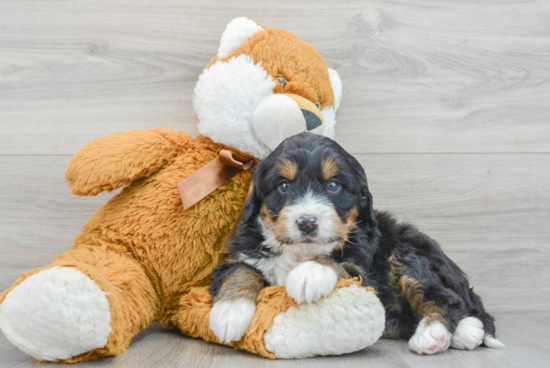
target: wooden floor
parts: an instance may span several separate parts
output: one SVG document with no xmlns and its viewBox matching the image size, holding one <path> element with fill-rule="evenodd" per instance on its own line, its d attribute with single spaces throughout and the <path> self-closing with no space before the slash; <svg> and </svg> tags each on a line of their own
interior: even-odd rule
<svg viewBox="0 0 550 368">
<path fill-rule="evenodd" d="M 100 367 L 126 368 L 147 367 L 179 368 L 184 367 L 255 367 L 308 368 L 331 367 L 360 368 L 369 367 L 384 368 L 407 367 L 430 368 L 442 367 L 446 368 L 529 367 L 548 367 L 550 362 L 550 335 L 547 328 L 550 324 L 550 316 L 498 315 L 499 337 L 508 347 L 502 350 L 479 348 L 473 351 L 466 351 L 450 349 L 444 353 L 432 356 L 423 356 L 411 353 L 408 349 L 406 341 L 380 340 L 371 347 L 355 353 L 342 356 L 313 358 L 296 360 L 281 360 L 273 361 L 227 347 L 209 343 L 188 337 L 175 330 L 167 330 L 156 324 L 139 334 L 127 352 L 119 356 L 86 363 L 78 363 L 77 368 Z M 36 367 L 36 362 L 30 357 L 16 349 L 0 334 L 0 367 L 19 368 Z M 62 364 L 50 364 L 45 367 L 67 367 Z"/>
<path fill-rule="evenodd" d="M 64 169 L 73 154 L 92 139 L 115 132 L 166 126 L 196 134 L 191 98 L 196 79 L 215 52 L 226 23 L 238 16 L 248 16 L 265 25 L 288 29 L 315 46 L 343 79 L 344 95 L 338 118 L 336 139 L 364 164 L 377 208 L 389 210 L 410 221 L 441 242 L 445 251 L 465 270 L 490 311 L 498 315 L 497 327 L 509 349 L 502 351 L 483 349 L 473 352 L 452 351 L 437 357 L 419 357 L 407 352 L 404 342 L 382 341 L 366 351 L 343 357 L 276 363 L 153 328 L 143 332 L 125 355 L 96 363 L 105 366 L 167 366 L 296 364 L 318 366 L 323 364 L 395 366 L 550 366 L 548 331 L 550 327 L 550 61 L 550 0 L 481 0 L 473 2 L 453 0 L 353 0 L 338 2 L 331 0 L 280 0 L 272 4 L 253 0 L 217 1 L 60 1 L 0 0 L 0 235 L 0 291 L 10 286 L 22 271 L 47 264 L 68 246 L 89 216 L 115 193 L 88 198 L 71 197 L 64 179 Z M 6 341 L 0 333 L 0 367 L 31 366 L 33 362 Z"/>
</svg>

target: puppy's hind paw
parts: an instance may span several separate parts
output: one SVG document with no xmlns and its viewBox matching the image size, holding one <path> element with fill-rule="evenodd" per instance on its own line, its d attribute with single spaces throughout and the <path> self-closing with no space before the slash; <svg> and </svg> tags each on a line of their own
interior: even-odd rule
<svg viewBox="0 0 550 368">
<path fill-rule="evenodd" d="M 241 299 L 240 300 L 215 302 L 209 316 L 209 322 L 210 328 L 221 343 L 229 343 L 233 341 L 239 341 L 246 333 L 249 327 L 256 309 L 255 303 L 249 300 Z"/>
<path fill-rule="evenodd" d="M 485 335 L 482 322 L 478 318 L 474 317 L 466 317 L 466 318 L 461 319 L 451 339 L 451 347 L 457 349 L 461 349 L 472 350 L 479 346 L 483 341 Z"/>
<path fill-rule="evenodd" d="M 445 326 L 440 322 L 433 322 L 428 324 L 425 317 L 418 326 L 414 334 L 409 341 L 409 348 L 416 353 L 424 355 L 428 355 L 446 351 L 449 346 L 451 335 Z"/>
</svg>

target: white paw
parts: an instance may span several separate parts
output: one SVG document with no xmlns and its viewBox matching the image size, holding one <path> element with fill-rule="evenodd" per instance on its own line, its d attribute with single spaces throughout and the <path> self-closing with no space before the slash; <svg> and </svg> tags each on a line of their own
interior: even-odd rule
<svg viewBox="0 0 550 368">
<path fill-rule="evenodd" d="M 433 354 L 446 351 L 449 345 L 451 335 L 443 323 L 439 322 L 433 322 L 428 325 L 426 323 L 426 318 L 423 318 L 419 324 L 414 334 L 409 341 L 409 348 L 413 351 L 419 354 Z"/>
<path fill-rule="evenodd" d="M 91 278 L 75 268 L 65 267 L 52 267 L 29 277 L 10 292 L 0 306 L 0 328 L 6 337 L 21 350 L 39 360 L 50 361 L 60 359 L 67 359 L 98 348 L 102 348 L 107 344 L 111 331 L 110 305 L 105 293 Z"/>
<path fill-rule="evenodd" d="M 255 303 L 248 300 L 240 300 L 215 302 L 209 316 L 209 322 L 210 328 L 214 333 L 221 343 L 229 343 L 233 341 L 239 341 L 245 335 L 252 320 L 256 307 Z"/>
<path fill-rule="evenodd" d="M 458 349 L 463 349 L 472 350 L 479 346 L 483 341 L 485 335 L 482 322 L 478 318 L 474 317 L 466 317 L 460 321 L 451 339 L 451 347 Z"/>
<path fill-rule="evenodd" d="M 299 304 L 306 303 L 311 303 L 329 295 L 333 290 L 338 280 L 338 276 L 335 270 L 329 267 L 325 266 L 313 261 L 308 261 L 300 264 L 289 273 L 286 283 L 286 293 L 291 297 Z"/>
<path fill-rule="evenodd" d="M 383 332 L 385 324 L 385 310 L 377 296 L 372 292 L 368 291 L 353 284 L 336 290 L 327 297 L 317 303 L 305 304 L 289 308 L 284 312 L 278 314 L 264 336 L 265 347 L 277 357 L 286 359 L 305 358 L 320 355 L 340 355 L 361 350 L 373 344 L 379 339 Z"/>
</svg>

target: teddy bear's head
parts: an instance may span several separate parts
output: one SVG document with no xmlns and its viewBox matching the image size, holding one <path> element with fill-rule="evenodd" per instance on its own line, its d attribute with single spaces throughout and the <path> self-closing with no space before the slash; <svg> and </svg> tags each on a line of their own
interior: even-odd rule
<svg viewBox="0 0 550 368">
<path fill-rule="evenodd" d="M 232 20 L 223 33 L 217 55 L 200 76 L 194 92 L 194 102 L 199 132 L 216 142 L 263 159 L 286 138 L 304 131 L 310 131 L 333 138 L 336 112 L 339 106 L 342 93 L 341 81 L 336 71 L 329 69 L 320 54 L 309 44 L 300 40 L 297 36 L 283 29 L 266 28 L 249 19 L 243 17 Z"/>
</svg>

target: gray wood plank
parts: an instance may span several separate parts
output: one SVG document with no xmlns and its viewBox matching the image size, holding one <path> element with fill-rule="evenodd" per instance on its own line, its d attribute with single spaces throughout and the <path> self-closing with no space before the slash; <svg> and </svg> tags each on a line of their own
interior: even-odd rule
<svg viewBox="0 0 550 368">
<path fill-rule="evenodd" d="M 434 0 L 388 2 L 384 1 L 349 1 L 336 4 L 331 0 L 280 1 L 276 10 L 258 1 L 241 0 L 222 5 L 215 1 L 157 1 L 153 3 L 129 1 L 78 1 L 46 2 L 0 0 L 0 154 L 72 154 L 93 138 L 115 132 L 157 126 L 174 128 L 196 134 L 191 101 L 193 87 L 202 69 L 215 53 L 224 27 L 234 17 L 248 15 L 269 26 L 289 29 L 316 47 L 325 57 L 329 65 L 340 72 L 345 87 L 337 131 L 339 141 L 354 153 L 400 152 L 550 152 L 550 130 L 549 117 L 550 81 L 550 3 L 546 1 L 510 1 L 446 2 Z"/>
<path fill-rule="evenodd" d="M 79 363 L 78 367 L 111 367 L 115 368 L 136 367 L 235 367 L 293 367 L 310 368 L 339 366 L 352 368 L 369 366 L 382 368 L 389 367 L 448 367 L 452 368 L 473 367 L 519 367 L 523 368 L 538 367 L 547 367 L 550 360 L 549 336 L 546 332 L 550 326 L 549 316 L 515 315 L 497 315 L 497 329 L 500 338 L 508 347 L 502 350 L 490 349 L 481 347 L 473 351 L 466 351 L 450 349 L 444 353 L 431 356 L 419 356 L 409 351 L 405 340 L 380 340 L 372 346 L 356 353 L 333 357 L 323 357 L 295 360 L 282 360 L 272 361 L 226 347 L 187 337 L 175 330 L 165 330 L 158 323 L 145 330 L 136 337 L 127 352 L 119 356 L 86 363 Z M 0 367 L 20 368 L 37 366 L 35 361 L 17 349 L 0 334 L 0 355 L 4 359 L 0 363 Z M 61 367 L 65 365 L 51 363 L 51 367 Z"/>
<path fill-rule="evenodd" d="M 64 172 L 71 156 L 0 156 L 0 173 L 11 173 L 0 181 L 0 287 L 3 291 L 13 283 L 22 271 L 46 265 L 52 261 L 54 257 L 70 247 L 73 239 L 78 233 L 86 221 L 98 208 L 117 192 L 101 194 L 95 197 L 79 197 L 71 194 L 64 180 Z"/>
<path fill-rule="evenodd" d="M 491 312 L 550 312 L 550 270 L 547 266 L 550 261 L 550 233 L 546 222 L 550 215 L 550 161 L 547 154 L 362 154 L 356 155 L 366 170 L 376 208 L 391 211 L 401 219 L 410 221 L 441 243 L 448 255 L 465 270 Z M 58 254 L 69 247 L 73 238 L 93 212 L 114 194 L 104 193 L 97 197 L 78 197 L 70 195 L 63 177 L 69 156 L 0 156 L 0 172 L 12 173 L 0 182 L 0 289 L 8 288 L 21 271 L 47 264 Z"/>
</svg>

